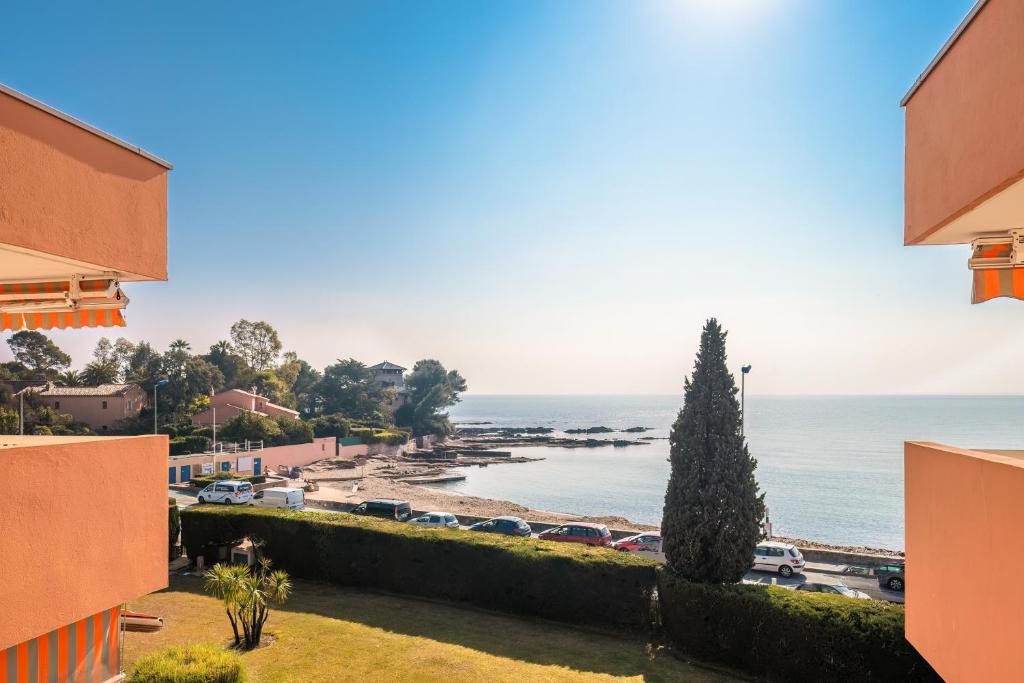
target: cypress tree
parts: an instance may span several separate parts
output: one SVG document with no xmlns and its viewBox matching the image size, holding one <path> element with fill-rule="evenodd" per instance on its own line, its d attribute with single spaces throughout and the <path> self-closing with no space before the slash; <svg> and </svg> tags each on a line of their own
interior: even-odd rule
<svg viewBox="0 0 1024 683">
<path fill-rule="evenodd" d="M 663 548 L 669 569 L 687 580 L 704 583 L 735 583 L 752 567 L 754 548 L 762 536 L 761 523 L 764 513 L 764 501 L 754 476 L 756 462 L 750 455 L 742 435 L 736 384 L 726 365 L 725 332 L 713 317 L 705 325 L 691 378 L 685 380 L 683 406 L 672 429 L 670 440 L 671 473 L 666 493 L 662 524 Z"/>
</svg>

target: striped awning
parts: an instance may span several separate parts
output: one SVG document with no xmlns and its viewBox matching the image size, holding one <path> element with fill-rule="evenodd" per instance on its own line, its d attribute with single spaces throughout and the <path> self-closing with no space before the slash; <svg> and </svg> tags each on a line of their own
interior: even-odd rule
<svg viewBox="0 0 1024 683">
<path fill-rule="evenodd" d="M 89 278 L 75 276 L 67 280 L 51 280 L 8 282 L 0 282 L 0 330 L 10 330 L 126 326 L 122 311 L 128 302 L 116 279 L 111 277 Z"/>
<path fill-rule="evenodd" d="M 973 272 L 972 303 L 977 304 L 999 297 L 1008 297 L 1024 299 L 1024 265 L 1021 261 L 1019 249 L 1016 245 L 1018 241 L 1017 230 L 1012 235 L 1004 238 L 986 238 L 975 240 L 972 249 L 972 255 L 969 261 L 969 267 Z"/>
</svg>

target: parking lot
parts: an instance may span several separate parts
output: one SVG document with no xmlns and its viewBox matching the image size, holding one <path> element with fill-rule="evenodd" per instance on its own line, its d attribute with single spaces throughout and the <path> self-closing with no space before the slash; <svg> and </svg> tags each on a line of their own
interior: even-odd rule
<svg viewBox="0 0 1024 683">
<path fill-rule="evenodd" d="M 743 578 L 744 582 L 780 586 L 794 589 L 803 582 L 812 582 L 832 584 L 843 583 L 849 587 L 863 592 L 875 599 L 901 603 L 904 601 L 903 593 L 896 592 L 881 588 L 873 577 L 843 574 L 843 565 L 808 562 L 803 574 L 795 574 L 788 579 L 773 573 L 761 571 L 750 571 Z M 169 495 L 177 500 L 181 509 L 197 503 L 195 493 L 176 490 L 169 490 Z M 641 552 L 637 554 L 661 562 L 665 562 L 664 553 Z M 324 512 L 334 512 L 333 510 L 318 508 L 309 508 Z M 534 533 L 531 537 L 536 538 L 538 534 Z M 469 529 L 464 524 L 461 529 Z"/>
</svg>

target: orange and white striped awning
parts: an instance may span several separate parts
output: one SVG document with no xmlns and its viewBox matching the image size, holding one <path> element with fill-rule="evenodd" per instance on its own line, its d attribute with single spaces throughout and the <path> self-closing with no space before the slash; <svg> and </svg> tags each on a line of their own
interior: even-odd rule
<svg viewBox="0 0 1024 683">
<path fill-rule="evenodd" d="M 118 280 L 113 276 L 93 277 L 74 276 L 64 280 L 50 279 L 10 282 L 0 282 L 0 330 L 10 330 L 126 326 L 122 310 L 128 305 L 128 299 L 120 288 Z"/>
<path fill-rule="evenodd" d="M 1024 298 L 1024 234 L 1013 230 L 1009 235 L 1002 237 L 981 238 L 974 241 L 972 247 L 972 255 L 969 261 L 969 267 L 973 272 L 972 303 L 977 304 L 999 297 Z"/>
</svg>

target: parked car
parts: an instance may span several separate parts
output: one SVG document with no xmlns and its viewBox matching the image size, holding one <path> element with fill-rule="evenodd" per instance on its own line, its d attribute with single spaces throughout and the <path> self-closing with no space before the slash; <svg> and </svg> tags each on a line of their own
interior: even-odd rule
<svg viewBox="0 0 1024 683">
<path fill-rule="evenodd" d="M 588 545 L 608 547 L 612 545 L 611 533 L 605 525 L 579 522 L 574 523 L 566 524 L 541 532 L 538 537 L 543 540 L 583 543 Z"/>
<path fill-rule="evenodd" d="M 411 517 L 411 506 L 409 502 L 389 499 L 378 499 L 361 502 L 356 508 L 352 510 L 352 514 L 364 515 L 392 519 L 403 522 L 408 521 Z"/>
<path fill-rule="evenodd" d="M 198 503 L 205 503 L 243 504 L 249 502 L 254 494 L 252 484 L 246 481 L 232 480 L 225 480 L 212 483 L 201 490 L 198 495 Z"/>
<path fill-rule="evenodd" d="M 657 552 L 661 552 L 661 534 L 648 532 L 627 537 L 614 542 L 612 546 L 617 550 L 624 552 L 636 552 L 640 551 Z"/>
<path fill-rule="evenodd" d="M 304 508 L 304 491 L 300 488 L 272 487 L 256 492 L 252 497 L 249 505 L 262 507 L 281 508 L 300 510 Z"/>
<path fill-rule="evenodd" d="M 880 587 L 895 591 L 902 592 L 905 588 L 905 564 L 893 564 L 877 567 L 874 571 Z"/>
<path fill-rule="evenodd" d="M 410 524 L 432 528 L 459 528 L 459 522 L 454 514 L 446 512 L 430 512 L 410 520 Z"/>
<path fill-rule="evenodd" d="M 797 590 L 802 591 L 836 595 L 840 595 L 845 597 L 871 600 L 870 596 L 863 592 L 849 587 L 841 583 L 833 584 L 814 582 L 806 582 L 797 586 Z"/>
<path fill-rule="evenodd" d="M 755 548 L 753 566 L 753 570 L 776 572 L 785 578 L 803 571 L 805 564 L 804 558 L 800 552 L 794 545 L 780 542 L 766 541 L 761 543 Z"/>
<path fill-rule="evenodd" d="M 517 517 L 511 516 L 498 517 L 482 522 L 476 523 L 468 528 L 472 531 L 478 531 L 508 535 L 527 537 L 531 535 L 531 528 L 525 521 Z"/>
</svg>

